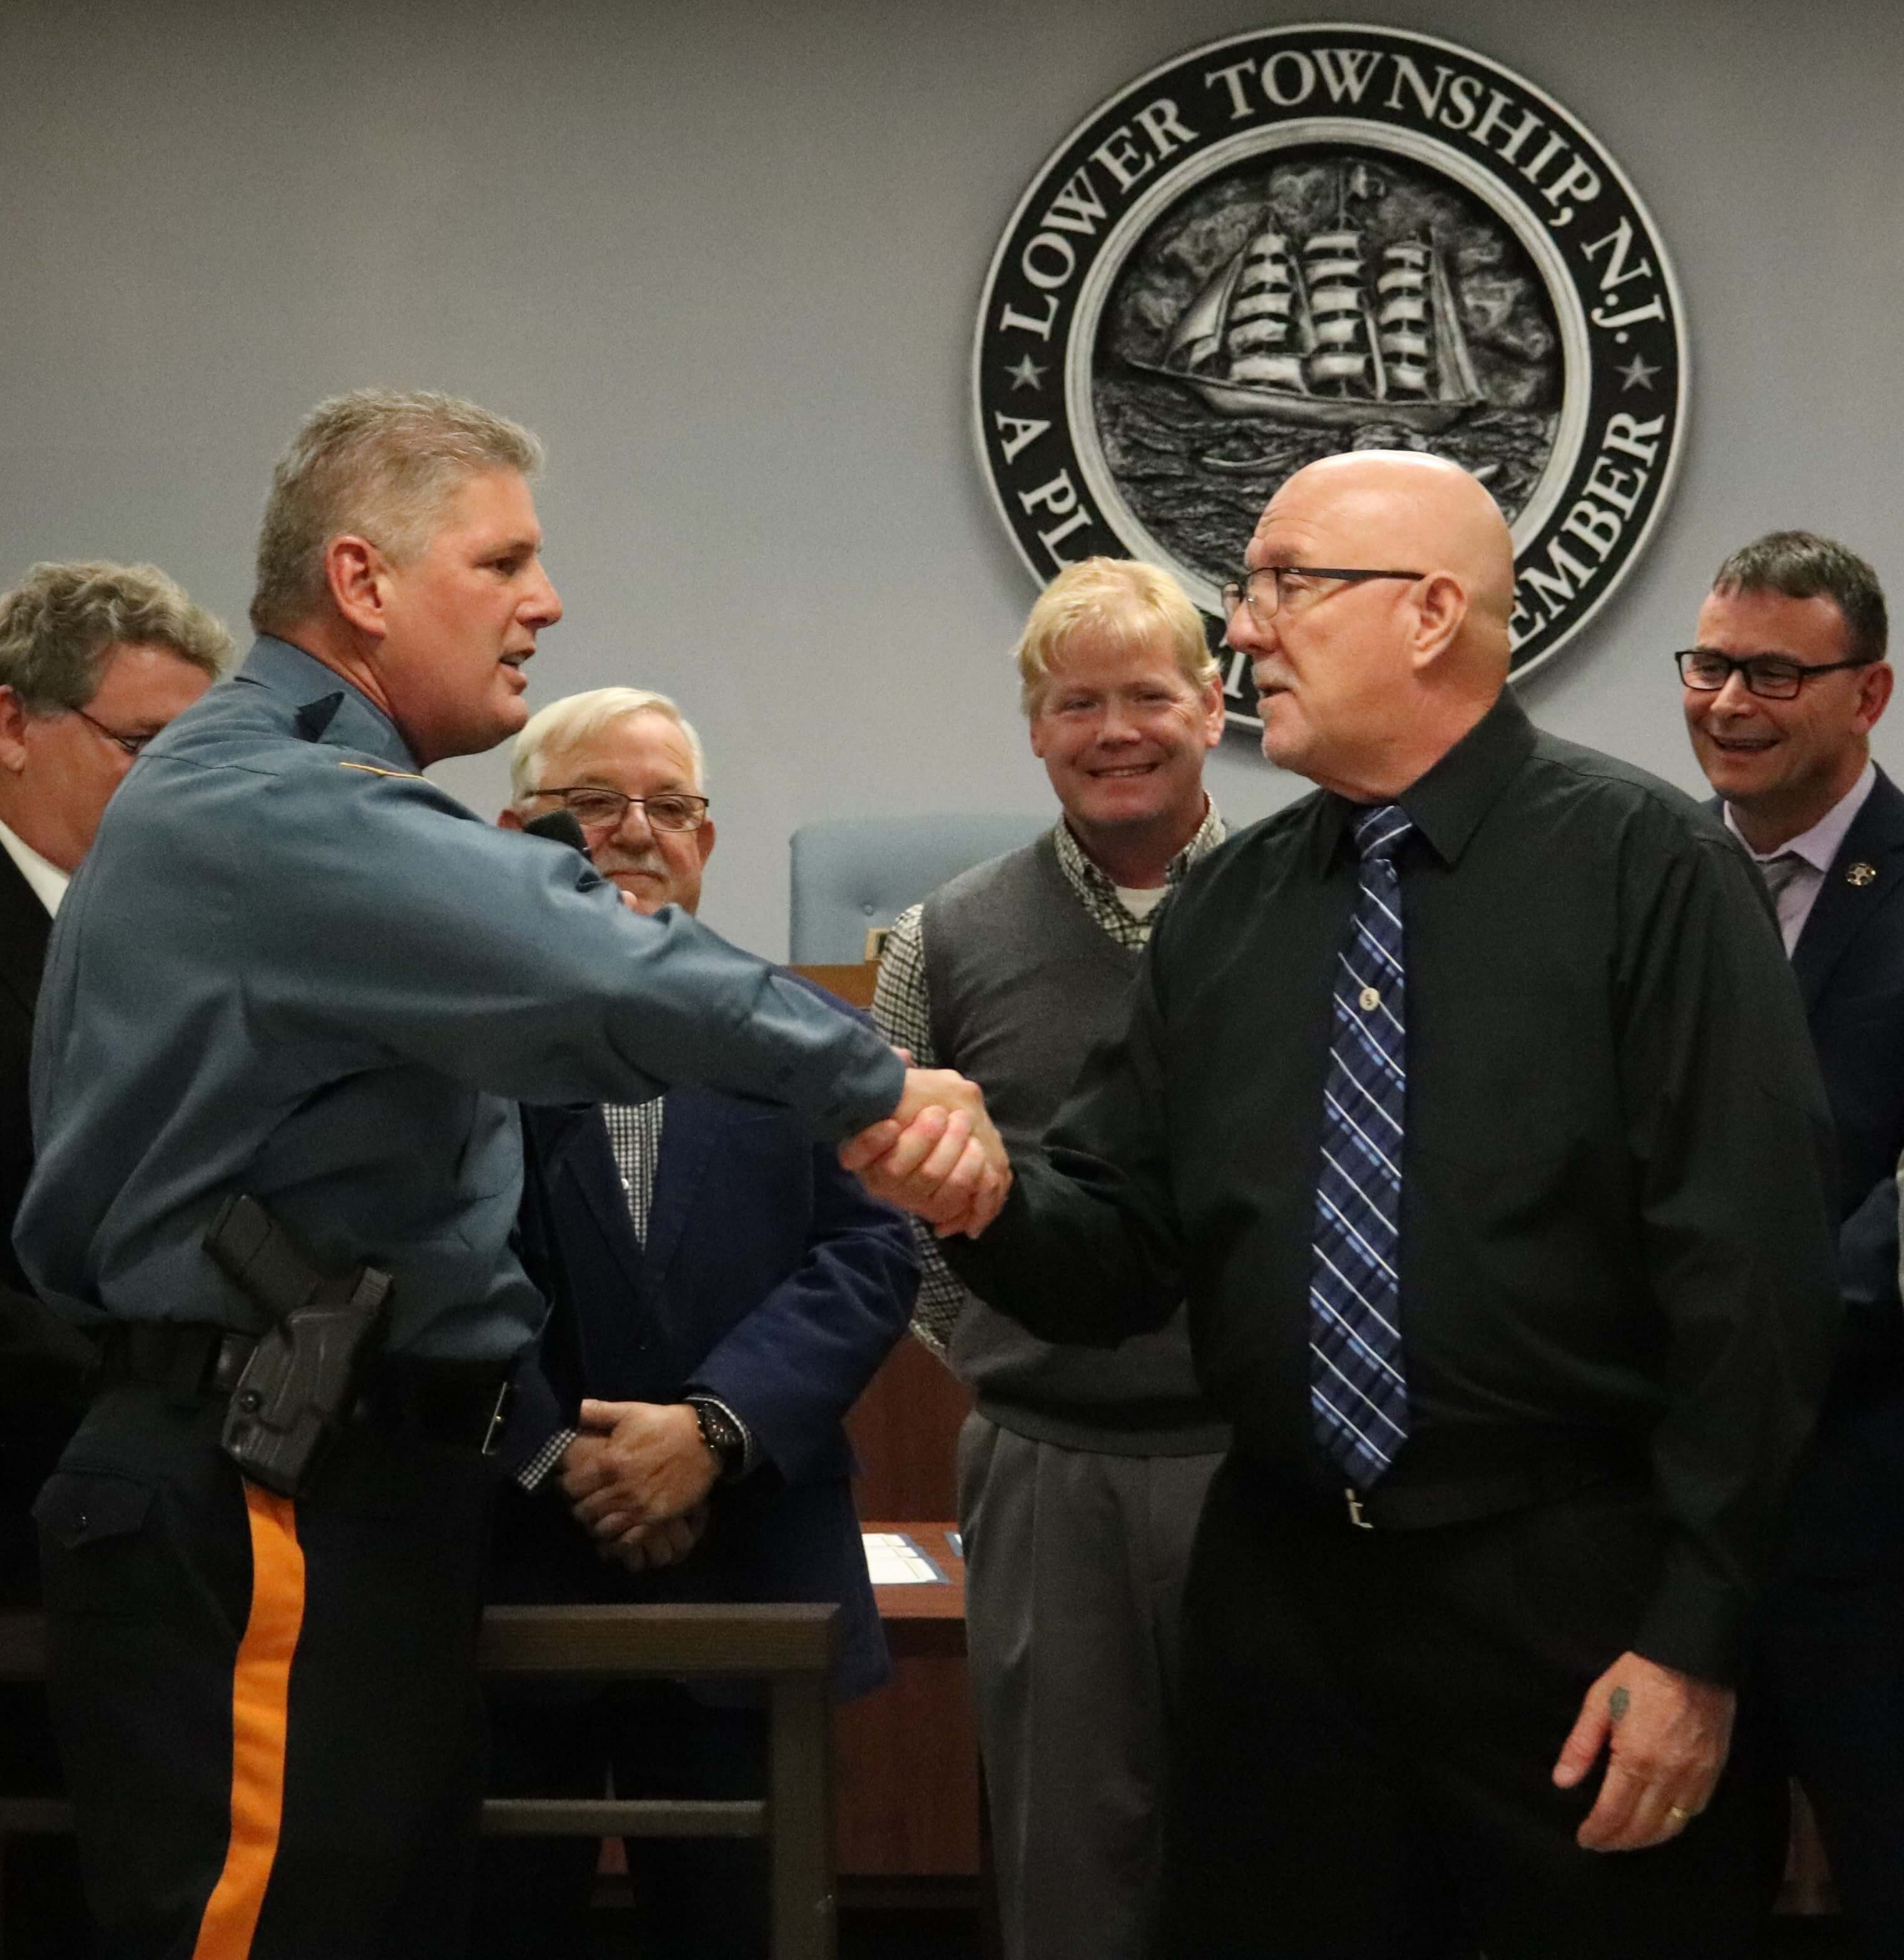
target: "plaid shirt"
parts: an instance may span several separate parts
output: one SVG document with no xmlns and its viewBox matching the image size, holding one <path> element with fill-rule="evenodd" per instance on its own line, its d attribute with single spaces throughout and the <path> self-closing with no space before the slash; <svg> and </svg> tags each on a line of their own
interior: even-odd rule
<svg viewBox="0 0 1904 1960">
<path fill-rule="evenodd" d="M 639 1104 L 603 1104 L 602 1111 L 627 1200 L 632 1226 L 638 1241 L 645 1245 L 664 1115 L 664 1099 L 657 1096 Z"/>
<path fill-rule="evenodd" d="M 909 1051 L 921 1068 L 941 1065 L 933 1040 L 922 931 L 923 905 L 915 905 L 898 916 L 884 946 L 872 1010 L 875 1023 L 889 1041 Z M 1141 919 L 1119 898 L 1115 882 L 1087 857 L 1062 817 L 1051 832 L 1061 870 L 1086 912 L 1119 947 L 1139 951 L 1146 945 L 1162 905 Z M 942 1358 L 954 1325 L 968 1295 L 947 1265 L 930 1229 L 914 1222 L 924 1265 L 911 1330 Z M 1211 802 L 1196 833 L 1166 868 L 1166 886 L 1174 889 L 1190 866 L 1224 841 L 1227 827 Z"/>
</svg>

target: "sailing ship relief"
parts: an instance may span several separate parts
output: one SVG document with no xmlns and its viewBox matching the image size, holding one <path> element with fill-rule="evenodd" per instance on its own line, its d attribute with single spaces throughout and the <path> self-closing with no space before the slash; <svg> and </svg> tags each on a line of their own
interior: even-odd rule
<svg viewBox="0 0 1904 1960">
<path fill-rule="evenodd" d="M 1161 363 L 1132 364 L 1191 387 L 1212 409 L 1225 415 L 1268 417 L 1285 423 L 1351 428 L 1380 421 L 1426 434 L 1440 430 L 1483 400 L 1447 269 L 1431 237 L 1387 243 L 1372 263 L 1364 230 L 1339 217 L 1336 227 L 1298 241 L 1273 220 L 1262 225 L 1192 298 L 1173 328 Z"/>
</svg>

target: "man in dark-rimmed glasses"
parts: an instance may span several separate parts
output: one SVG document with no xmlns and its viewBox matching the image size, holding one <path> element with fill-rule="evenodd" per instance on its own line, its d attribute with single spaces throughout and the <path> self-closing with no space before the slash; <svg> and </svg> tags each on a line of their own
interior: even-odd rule
<svg viewBox="0 0 1904 1960">
<path fill-rule="evenodd" d="M 1814 1805 L 1846 1917 L 1871 1960 L 1904 1948 L 1904 1303 L 1899 1297 L 1897 1162 L 1904 1146 L 1904 795 L 1871 759 L 1871 733 L 1893 693 L 1884 597 L 1872 568 L 1840 544 L 1805 532 L 1762 536 L 1726 560 L 1699 613 L 1695 646 L 1677 654 L 1686 723 L 1697 759 L 1768 886 L 1801 990 L 1838 1131 L 1845 1341 L 1836 1374 L 1796 1488 L 1787 1573 L 1765 1604 L 1766 1652 L 1792 1765 Z"/>
<path fill-rule="evenodd" d="M 1266 753 L 1320 788 L 1189 870 L 1139 966 L 1124 1034 L 1095 1052 L 1042 1145 L 1012 1154 L 1017 1181 L 990 1229 L 947 1254 L 975 1291 L 1048 1338 L 1106 1342 L 1156 1326 L 1186 1297 L 1199 1378 L 1236 1438 L 1206 1500 L 1185 1594 L 1181 1720 L 1165 1828 L 1161 1956 L 1278 1952 L 1312 1960 L 1743 1960 L 1769 1903 L 1762 1849 L 1777 1796 L 1738 1682 L 1789 1478 L 1827 1371 L 1837 1312 L 1824 1166 L 1829 1119 L 1794 985 L 1747 866 L 1715 819 L 1639 770 L 1536 730 L 1508 692 L 1513 541 L 1484 486 L 1428 455 L 1358 452 L 1310 465 L 1281 486 L 1250 539 L 1227 628 L 1260 689 Z M 929 1200 L 934 1119 L 848 1147 L 886 1195 Z"/>
<path fill-rule="evenodd" d="M 1889 703 L 1895 676 L 1886 660 L 1886 613 L 1883 593 L 1869 565 L 1842 546 L 1806 533 L 1770 533 L 1728 558 L 1699 613 L 1694 646 L 1676 654 L 1689 732 L 1702 769 L 1724 804 L 1727 822 L 1761 863 L 1796 856 L 1797 867 L 1781 864 L 1772 880 L 1788 950 L 1795 943 L 1833 854 L 1813 845 L 1809 833 L 1836 814 L 1839 842 L 1877 781 L 1870 759 L 1870 733 Z"/>
</svg>

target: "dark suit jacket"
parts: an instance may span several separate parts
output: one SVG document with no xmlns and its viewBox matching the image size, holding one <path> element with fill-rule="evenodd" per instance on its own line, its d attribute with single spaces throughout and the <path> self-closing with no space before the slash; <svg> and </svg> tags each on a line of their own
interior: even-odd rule
<svg viewBox="0 0 1904 1960">
<path fill-rule="evenodd" d="M 694 1388 L 725 1402 L 748 1424 L 766 1460 L 740 1481 L 716 1486 L 708 1530 L 682 1566 L 633 1576 L 597 1559 L 552 1481 L 533 1499 L 508 1489 L 498 1523 L 495 1595 L 508 1599 L 837 1602 L 845 1612 L 835 1689 L 850 1695 L 880 1685 L 889 1670 L 849 1483 L 854 1461 L 840 1421 L 906 1325 L 917 1284 L 917 1255 L 906 1221 L 876 1202 L 784 1112 L 697 1089 L 668 1095 L 645 1249 L 635 1238 L 603 1118 L 595 1106 L 527 1110 L 524 1124 L 540 1172 L 525 1207 L 525 1237 L 546 1240 L 552 1311 L 533 1366 L 521 1371 L 504 1460 L 518 1465 L 574 1416 L 581 1396 L 673 1402 Z M 533 1217 L 539 1181 L 546 1216 Z"/>
<path fill-rule="evenodd" d="M 1798 1573 L 1825 1578 L 1904 1575 L 1904 1303 L 1899 1293 L 1899 1160 L 1904 1153 L 1904 794 L 1881 772 L 1829 869 L 1792 955 L 1837 1128 L 1842 1193 L 1840 1259 L 1846 1308 L 1845 1344 L 1796 1496 L 1792 1559 Z"/>
<path fill-rule="evenodd" d="M 30 1596 L 36 1561 L 28 1506 L 78 1417 L 81 1382 L 90 1351 L 82 1336 L 55 1317 L 33 1297 L 11 1246 L 11 1228 L 34 1160 L 28 1109 L 28 1075 L 34 1008 L 51 926 L 48 914 L 9 856 L 0 851 L 0 1229 L 5 1237 L 0 1246 L 0 1601 Z"/>
</svg>

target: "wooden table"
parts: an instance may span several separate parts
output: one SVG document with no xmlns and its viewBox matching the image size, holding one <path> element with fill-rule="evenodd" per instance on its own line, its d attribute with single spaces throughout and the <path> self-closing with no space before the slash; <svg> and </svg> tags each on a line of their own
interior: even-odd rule
<svg viewBox="0 0 1904 1960">
<path fill-rule="evenodd" d="M 875 1586 L 874 1590 L 889 1647 L 894 1657 L 963 1656 L 966 1651 L 964 1561 L 954 1539 L 956 1529 L 949 1522 L 867 1522 L 861 1528 L 868 1534 L 904 1534 L 945 1574 L 945 1583 L 919 1583 Z"/>
<path fill-rule="evenodd" d="M 835 1868 L 841 1877 L 892 1881 L 896 1896 L 907 1885 L 926 1888 L 950 1880 L 975 1885 L 981 1872 L 978 1744 L 965 1662 L 964 1564 L 948 1540 L 945 1522 L 868 1521 L 866 1532 L 905 1532 L 946 1575 L 946 1583 L 880 1586 L 875 1591 L 894 1666 L 888 1686 L 835 1710 Z"/>
</svg>

